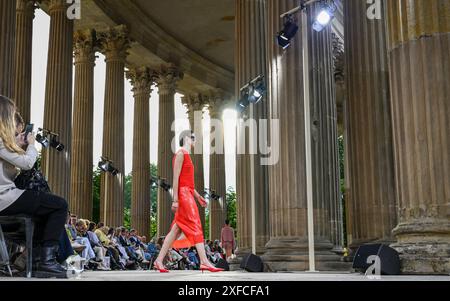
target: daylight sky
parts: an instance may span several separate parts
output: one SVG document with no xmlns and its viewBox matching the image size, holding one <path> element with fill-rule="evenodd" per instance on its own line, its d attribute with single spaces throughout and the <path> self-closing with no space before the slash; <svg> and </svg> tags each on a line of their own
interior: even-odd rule
<svg viewBox="0 0 450 301">
<path fill-rule="evenodd" d="M 35 124 L 35 128 L 43 126 L 45 88 L 49 27 L 50 17 L 41 10 L 36 10 L 36 16 L 34 20 L 33 51 L 32 100 L 31 122 Z M 98 162 L 101 156 L 102 149 L 104 88 L 106 66 L 103 55 L 98 53 L 96 63 L 94 85 L 94 144 L 93 155 L 94 163 Z M 226 182 L 227 187 L 231 187 L 235 188 L 235 124 L 235 112 L 227 109 L 224 113 L 225 140 Z M 134 103 L 129 81 L 125 79 L 125 170 L 126 174 L 131 173 L 132 163 L 132 151 Z M 158 119 L 159 99 L 156 87 L 151 95 L 150 104 L 150 162 L 157 164 Z M 189 127 L 186 111 L 185 107 L 181 103 L 181 95 L 176 93 L 175 102 L 176 134 Z M 209 187 L 209 160 L 208 156 L 204 156 L 205 178 L 205 187 Z M 206 113 L 205 120 L 205 129 L 209 124 L 209 117 Z M 206 142 L 209 138 L 208 133 L 204 133 L 204 138 Z M 210 147 L 205 146 L 205 154 Z"/>
</svg>

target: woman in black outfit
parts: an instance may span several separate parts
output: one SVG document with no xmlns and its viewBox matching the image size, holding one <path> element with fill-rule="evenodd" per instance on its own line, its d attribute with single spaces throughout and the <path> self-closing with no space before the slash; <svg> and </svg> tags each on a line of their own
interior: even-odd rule
<svg viewBox="0 0 450 301">
<path fill-rule="evenodd" d="M 23 133 L 16 136 L 16 132 L 15 115 L 16 111 L 14 102 L 6 97 L 0 95 L 0 215 L 5 216 L 23 214 L 29 215 L 34 217 L 41 221 L 37 226 L 35 232 L 35 240 L 41 242 L 40 251 L 40 261 L 34 274 L 36 277 L 49 278 L 53 277 L 62 278 L 66 278 L 66 271 L 56 260 L 56 255 L 58 251 L 58 245 L 64 226 L 67 215 L 68 207 L 67 202 L 62 198 L 51 194 L 28 190 L 20 190 L 14 185 L 14 180 L 17 175 L 17 168 L 24 170 L 30 170 L 34 165 L 37 159 L 38 153 L 35 147 L 35 138 L 33 134 L 29 134 L 25 138 Z"/>
</svg>

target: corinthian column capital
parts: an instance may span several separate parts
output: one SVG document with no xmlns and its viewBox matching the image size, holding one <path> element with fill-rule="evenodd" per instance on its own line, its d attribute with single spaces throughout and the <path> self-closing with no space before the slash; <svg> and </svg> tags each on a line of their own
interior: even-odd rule
<svg viewBox="0 0 450 301">
<path fill-rule="evenodd" d="M 47 6 L 49 10 L 49 14 L 51 14 L 52 11 L 59 10 L 65 10 L 67 9 L 69 5 L 68 5 L 66 0 L 38 0 L 40 1 L 35 1 L 41 3 L 46 6 Z"/>
<path fill-rule="evenodd" d="M 176 66 L 173 64 L 168 64 L 170 65 L 165 65 L 161 66 L 161 68 L 159 72 L 157 81 L 160 95 L 161 94 L 168 94 L 175 93 L 178 81 L 183 79 L 184 75 L 182 71 Z"/>
<path fill-rule="evenodd" d="M 25 14 L 34 18 L 34 14 L 36 7 L 37 9 L 36 1 L 34 0 L 17 0 L 16 3 L 16 12 Z"/>
<path fill-rule="evenodd" d="M 225 98 L 224 91 L 220 89 L 216 89 L 212 91 L 211 91 L 209 96 L 208 103 L 208 108 L 210 113 L 210 117 L 212 118 L 216 118 L 221 119 L 221 115 L 227 104 L 225 100 Z"/>
<path fill-rule="evenodd" d="M 131 83 L 133 87 L 132 90 L 135 96 L 143 94 L 149 96 L 152 91 L 151 87 L 157 78 L 157 73 L 153 70 L 147 67 L 134 67 L 129 70 L 126 74 Z"/>
<path fill-rule="evenodd" d="M 129 37 L 129 31 L 125 25 L 120 25 L 115 27 L 111 27 L 105 30 L 99 31 L 97 35 L 100 47 L 100 51 L 106 56 L 106 60 L 116 60 L 124 62 L 128 54 L 128 51 L 130 47 L 131 41 Z"/>
<path fill-rule="evenodd" d="M 192 113 L 196 111 L 202 111 L 204 107 L 208 104 L 209 98 L 209 97 L 203 94 L 199 93 L 194 93 L 196 94 L 190 94 L 183 97 L 182 98 L 182 102 L 184 106 L 188 109 L 188 113 Z"/>
<path fill-rule="evenodd" d="M 95 57 L 95 51 L 98 49 L 97 44 L 96 34 L 95 30 L 91 29 L 85 30 L 79 30 L 74 33 L 74 51 L 75 65 L 82 63 L 86 63 L 94 65 Z"/>
</svg>

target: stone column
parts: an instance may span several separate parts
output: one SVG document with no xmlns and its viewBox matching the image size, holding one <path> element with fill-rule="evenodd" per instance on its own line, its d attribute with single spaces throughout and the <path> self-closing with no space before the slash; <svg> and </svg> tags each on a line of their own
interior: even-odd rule
<svg viewBox="0 0 450 301">
<path fill-rule="evenodd" d="M 330 252 L 331 250 L 342 251 L 342 245 L 338 238 L 343 234 L 340 200 L 340 185 L 338 151 L 336 92 L 334 78 L 333 45 L 331 27 L 327 26 L 322 32 L 311 30 L 309 40 L 310 76 L 310 91 L 311 129 L 313 192 L 313 196 L 315 212 L 314 221 L 315 248 L 316 254 L 322 255 L 317 260 L 327 264 L 340 262 L 340 258 Z M 321 11 L 321 4 L 312 4 L 309 24 L 313 24 L 315 16 Z M 338 268 L 336 265 L 329 268 Z"/>
<path fill-rule="evenodd" d="M 450 270 L 450 145 L 450 54 L 449 50 L 450 40 L 450 2 L 445 0 L 413 1 L 398 0 L 400 1 L 386 1 L 388 21 L 389 41 L 389 57 L 392 93 L 392 116 L 394 133 L 395 175 L 395 189 L 399 207 L 399 221 L 393 232 L 397 240 L 396 248 L 400 253 L 402 261 L 402 269 L 403 273 L 426 274 L 449 274 Z"/>
<path fill-rule="evenodd" d="M 174 152 L 178 149 L 179 145 L 172 145 L 174 134 L 172 130 L 172 126 L 175 120 L 174 103 L 174 99 L 176 91 L 177 82 L 183 78 L 183 74 L 178 68 L 172 65 L 162 66 L 157 82 L 159 91 L 159 99 L 160 103 L 159 110 L 158 148 L 158 172 L 160 177 L 167 180 L 172 186 L 173 178 L 173 172 L 172 163 Z M 172 200 L 169 194 L 159 187 L 158 192 L 158 210 L 157 217 L 158 223 L 157 232 L 157 236 L 165 236 L 169 232 L 171 223 L 173 219 L 173 214 L 171 210 L 171 206 Z"/>
<path fill-rule="evenodd" d="M 290 47 L 285 50 L 269 39 L 267 58 L 269 62 L 268 88 L 269 92 L 269 114 L 272 124 L 278 119 L 279 129 L 273 128 L 271 133 L 273 147 L 278 147 L 279 160 L 269 167 L 269 185 L 270 239 L 266 246 L 267 250 L 263 257 L 271 269 L 276 271 L 291 270 L 306 270 L 309 266 L 308 248 L 306 171 L 304 97 L 303 62 L 303 40 L 300 32 L 292 41 Z M 318 270 L 331 270 L 345 268 L 340 262 L 338 256 L 332 253 L 335 231 L 339 231 L 335 209 L 338 199 L 338 187 L 339 179 L 337 159 L 337 126 L 334 88 L 331 33 L 328 28 L 319 33 L 308 30 L 309 56 L 311 134 L 313 181 L 314 224 L 316 265 Z M 297 1 L 268 1 L 268 36 L 275 36 L 282 26 L 282 21 L 279 16 L 297 5 Z M 312 6 L 309 10 L 308 24 L 312 23 L 312 16 L 317 13 L 317 6 Z M 302 19 L 298 16 L 298 23 Z"/>
<path fill-rule="evenodd" d="M 151 209 L 150 186 L 150 147 L 149 138 L 150 128 L 149 105 L 150 96 L 152 91 L 151 87 L 155 78 L 155 74 L 148 67 L 132 68 L 127 75 L 133 85 L 134 101 L 135 99 L 134 110 L 133 147 L 132 184 L 131 215 L 131 222 L 132 228 L 136 229 L 140 235 L 144 235 L 150 239 L 150 219 Z"/>
<path fill-rule="evenodd" d="M 194 95 L 189 95 L 182 98 L 183 103 L 188 110 L 188 115 L 189 119 L 190 127 L 194 132 L 196 137 L 195 147 L 191 155 L 195 170 L 195 186 L 197 191 L 201 194 L 205 190 L 204 183 L 204 176 L 203 153 L 203 110 L 208 101 L 204 95 L 200 94 L 192 94 Z M 198 206 L 200 217 L 202 224 L 202 228 L 205 229 L 205 208 Z"/>
<path fill-rule="evenodd" d="M 346 52 L 348 97 L 346 106 L 348 119 L 346 132 L 348 157 L 349 173 L 346 180 L 348 189 L 346 203 L 349 218 L 347 222 L 348 227 L 347 232 L 349 246 L 354 249 L 363 244 L 371 242 L 389 242 L 393 239 L 391 233 L 396 224 L 396 207 L 394 183 L 394 170 L 388 66 L 385 27 L 385 16 L 380 20 L 367 18 L 367 5 L 364 1 L 356 0 L 349 0 L 344 2 L 344 10 L 345 20 L 351 20 L 345 23 L 345 42 Z"/>
<path fill-rule="evenodd" d="M 34 0 L 17 0 L 16 13 L 16 21 L 15 64 L 15 90 L 14 95 L 17 108 L 26 122 L 30 122 L 31 93 L 32 81 L 31 83 L 32 71 L 32 51 L 33 29 L 34 12 L 36 7 Z"/>
<path fill-rule="evenodd" d="M 337 115 L 337 129 L 338 139 L 342 139 L 345 144 L 345 109 L 347 96 L 346 93 L 345 70 L 345 55 L 343 42 L 333 33 L 332 35 L 334 75 L 335 92 Z M 336 226 L 332 234 L 335 251 L 339 252 L 343 252 L 343 247 L 347 245 L 344 236 L 344 194 L 340 189 L 341 181 L 345 181 L 345 164 L 341 164 L 341 162 L 338 158 L 339 170 L 339 187 L 338 202 L 332 213 L 336 217 L 331 220 L 335 220 Z M 338 155 L 340 150 L 338 144 Z M 344 156 L 345 154 L 345 145 L 344 147 Z"/>
<path fill-rule="evenodd" d="M 42 162 L 43 170 L 53 193 L 62 197 L 69 201 L 70 187 L 70 161 L 72 118 L 72 110 L 73 44 L 73 20 L 69 20 L 66 15 L 68 6 L 65 0 L 48 0 L 48 7 L 50 18 L 50 28 L 46 85 L 44 115 L 44 128 L 59 134 L 59 140 L 65 147 L 64 152 L 58 152 L 54 149 L 44 149 L 42 153 Z"/>
<path fill-rule="evenodd" d="M 214 190 L 221 198 L 221 200 L 211 200 L 209 205 L 210 235 L 209 239 L 212 240 L 220 239 L 221 230 L 227 217 L 226 198 L 225 158 L 224 153 L 224 131 L 222 117 L 224 101 L 220 93 L 214 92 L 209 102 L 209 110 L 211 121 L 211 126 L 214 130 L 211 129 L 210 144 L 211 149 L 210 160 L 210 172 L 209 189 Z"/>
<path fill-rule="evenodd" d="M 304 130 L 303 98 L 302 40 L 299 34 L 292 42 L 290 47 L 284 52 L 271 38 L 267 42 L 268 78 L 268 91 L 269 113 L 270 118 L 279 120 L 279 131 L 271 132 L 271 137 L 278 137 L 279 160 L 275 165 L 269 166 L 269 207 L 270 239 L 266 246 L 267 250 L 263 258 L 264 262 L 268 264 L 274 271 L 287 270 L 306 270 L 308 265 L 307 251 L 306 194 L 305 145 L 303 136 Z M 289 0 L 287 1 L 268 1 L 268 37 L 275 37 L 283 25 L 279 15 L 298 5 L 297 1 Z"/>
<path fill-rule="evenodd" d="M 0 2 L 0 74 L 0 95 L 7 96 L 5 97 L 13 98 L 14 90 L 14 70 L 15 38 L 16 10 L 16 0 L 5 0 Z"/>
<path fill-rule="evenodd" d="M 236 174 L 237 222 L 238 253 L 242 254 L 251 251 L 252 241 L 252 216 L 251 211 L 252 195 L 255 199 L 256 209 L 256 237 L 257 253 L 263 253 L 265 245 L 269 239 L 268 206 L 268 167 L 261 165 L 261 154 L 250 153 L 249 140 L 255 137 L 249 137 L 250 132 L 248 127 L 238 126 L 237 141 L 245 142 L 245 154 L 237 154 L 236 161 Z M 259 75 L 267 76 L 266 53 L 266 27 L 267 5 L 265 0 L 235 0 L 236 9 L 237 39 L 235 52 L 236 62 L 236 98 L 240 96 L 240 88 Z M 256 105 L 251 105 L 253 110 L 253 119 L 256 120 L 256 126 L 260 124 L 260 119 L 267 119 L 267 101 L 265 99 Z M 254 188 L 251 182 L 251 168 L 252 160 L 254 167 Z M 260 126 L 253 132 L 258 138 Z M 245 122 L 253 122 L 244 118 L 244 113 L 240 118 Z M 250 107 L 245 111 L 245 115 L 250 116 Z"/>
<path fill-rule="evenodd" d="M 74 39 L 75 75 L 75 85 L 73 113 L 73 141 L 72 139 L 71 173 L 70 211 L 81 217 L 88 219 L 92 219 L 92 205 L 93 183 L 92 179 L 93 167 L 93 135 L 94 103 L 94 80 L 95 52 L 97 48 L 94 30 L 84 30 L 75 32 Z"/>
<path fill-rule="evenodd" d="M 103 155 L 112 161 L 115 168 L 119 169 L 119 173 L 115 177 L 109 173 L 103 173 L 101 180 L 101 204 L 100 219 L 108 226 L 115 227 L 123 225 L 124 209 L 124 100 L 124 73 L 125 61 L 130 44 L 127 28 L 124 26 L 118 26 L 98 33 L 102 53 L 106 56 L 106 72 L 104 116 L 103 149 Z"/>
<path fill-rule="evenodd" d="M 344 109 L 347 97 L 346 93 L 345 70 L 345 54 L 343 41 L 341 41 L 339 37 L 333 33 L 332 35 L 333 43 L 332 41 L 333 49 L 334 71 L 334 79 L 336 90 L 335 94 L 336 96 L 337 116 L 338 130 L 338 136 L 344 135 L 345 127 L 345 113 Z"/>
</svg>

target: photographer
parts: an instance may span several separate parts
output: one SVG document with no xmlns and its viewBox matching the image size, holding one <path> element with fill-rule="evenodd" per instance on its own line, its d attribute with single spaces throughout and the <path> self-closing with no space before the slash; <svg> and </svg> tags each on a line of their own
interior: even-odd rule
<svg viewBox="0 0 450 301">
<path fill-rule="evenodd" d="M 52 277 L 63 278 L 67 278 L 66 271 L 56 260 L 56 256 L 58 249 L 58 243 L 62 233 L 67 215 L 68 206 L 66 201 L 62 198 L 46 193 L 28 190 L 21 190 L 16 187 L 14 180 L 17 175 L 17 168 L 25 170 L 30 170 L 35 163 L 38 155 L 35 145 L 35 138 L 33 134 L 28 134 L 26 138 L 23 133 L 16 134 L 15 115 L 16 111 L 14 102 L 4 96 L 0 96 L 0 214 L 4 216 L 23 214 L 30 215 L 37 218 L 42 221 L 42 227 L 37 227 L 35 231 L 36 240 L 42 243 L 40 255 L 40 261 L 35 274 L 37 277 L 48 278 Z"/>
</svg>

